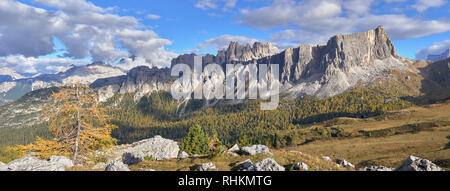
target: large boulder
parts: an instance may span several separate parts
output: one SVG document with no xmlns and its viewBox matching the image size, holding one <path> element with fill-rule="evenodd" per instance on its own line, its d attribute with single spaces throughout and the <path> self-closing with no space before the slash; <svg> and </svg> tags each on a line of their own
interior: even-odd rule
<svg viewBox="0 0 450 191">
<path fill-rule="evenodd" d="M 124 163 L 130 165 L 138 163 L 144 160 L 145 157 L 150 157 L 155 160 L 165 160 L 170 159 L 177 158 L 180 150 L 177 142 L 167 139 L 165 139 L 160 136 L 155 136 L 154 138 L 148 139 L 138 142 L 132 144 L 125 148 L 123 152 L 122 158 Z"/>
<path fill-rule="evenodd" d="M 8 166 L 2 162 L 0 162 L 0 171 L 7 171 L 8 170 Z"/>
<path fill-rule="evenodd" d="M 370 166 L 359 170 L 360 171 L 392 171 L 395 169 L 387 167 L 383 166 Z"/>
<path fill-rule="evenodd" d="M 51 159 L 45 160 L 41 160 L 34 156 L 30 155 L 27 155 L 23 157 L 13 161 L 8 164 L 8 171 L 65 171 L 66 168 L 69 168 L 74 166 L 72 161 L 69 159 L 65 157 L 61 156 L 53 156 L 49 158 Z"/>
<path fill-rule="evenodd" d="M 259 162 L 254 165 L 253 164 L 254 171 L 285 171 L 285 168 L 277 163 L 274 159 L 268 158 Z"/>
<path fill-rule="evenodd" d="M 269 155 L 273 155 L 270 151 L 268 147 L 264 145 L 254 145 L 250 147 L 243 147 L 240 149 L 240 153 L 247 155 L 253 155 L 260 154 Z"/>
<path fill-rule="evenodd" d="M 197 171 L 202 171 L 215 170 L 216 168 L 216 167 L 213 163 L 209 162 L 211 163 L 205 163 L 198 166 L 197 167 Z"/>
<path fill-rule="evenodd" d="M 355 166 L 351 163 L 343 159 L 336 159 L 336 164 L 337 164 L 342 167 L 347 168 L 355 168 Z"/>
<path fill-rule="evenodd" d="M 119 161 L 115 161 L 111 163 L 106 166 L 105 171 L 130 171 L 130 170 L 127 165 Z"/>
<path fill-rule="evenodd" d="M 403 164 L 395 169 L 395 171 L 444 171 L 442 168 L 436 165 L 430 161 L 429 160 L 413 156 L 409 156 L 403 163 Z"/>
</svg>

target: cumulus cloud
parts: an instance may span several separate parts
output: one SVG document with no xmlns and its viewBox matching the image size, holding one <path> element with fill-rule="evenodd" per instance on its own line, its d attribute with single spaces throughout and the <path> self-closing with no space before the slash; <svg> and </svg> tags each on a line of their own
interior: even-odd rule
<svg viewBox="0 0 450 191">
<path fill-rule="evenodd" d="M 231 41 L 236 42 L 237 42 L 241 44 L 251 44 L 251 45 L 256 42 L 261 41 L 261 40 L 256 39 L 243 36 L 223 35 L 218 37 L 209 39 L 205 41 L 197 46 L 197 49 L 202 49 L 210 47 L 215 49 L 218 50 L 224 49 L 228 47 Z"/>
<path fill-rule="evenodd" d="M 414 17 L 409 17 L 403 14 L 372 14 L 370 11 L 373 1 L 369 0 L 344 0 L 340 1 L 324 0 L 306 0 L 298 2 L 293 0 L 274 0 L 271 5 L 264 7 L 253 9 L 241 9 L 241 19 L 238 19 L 238 23 L 257 29 L 270 29 L 284 27 L 289 28 L 289 31 L 282 31 L 271 35 L 270 39 L 279 44 L 281 40 L 288 40 L 292 43 L 305 44 L 325 43 L 330 37 L 336 34 L 341 34 L 372 29 L 380 25 L 384 26 L 393 40 L 420 37 L 450 31 L 450 20 L 444 18 L 437 20 L 430 20 Z M 288 38 L 279 39 L 284 34 L 288 33 Z M 387 0 L 390 2 L 400 2 L 396 0 Z"/>
<path fill-rule="evenodd" d="M 102 8 L 84 0 L 37 0 L 33 2 L 56 9 L 55 11 L 38 8 L 15 1 L 11 0 L 2 0 L 0 3 L 0 56 L 21 55 L 27 58 L 34 59 L 37 57 L 50 54 L 54 52 L 54 38 L 59 39 L 68 51 L 64 56 L 75 59 L 90 57 L 95 61 L 103 61 L 109 63 L 113 63 L 120 58 L 127 57 L 134 55 L 143 57 L 148 65 L 163 66 L 170 66 L 170 60 L 176 56 L 174 53 L 166 51 L 165 46 L 173 43 L 169 40 L 161 38 L 154 32 L 150 30 L 145 30 L 143 26 L 138 22 L 136 18 L 127 16 L 121 16 L 108 13 L 110 8 Z"/>
<path fill-rule="evenodd" d="M 419 50 L 416 54 L 416 58 L 419 59 L 426 60 L 428 55 L 437 55 L 443 53 L 445 50 L 450 49 L 450 40 L 446 40 L 444 41 L 438 42 L 427 48 Z"/>
<path fill-rule="evenodd" d="M 411 6 L 419 12 L 423 12 L 428 9 L 431 8 L 439 7 L 443 6 L 446 2 L 446 0 L 417 0 L 415 4 Z"/>
</svg>

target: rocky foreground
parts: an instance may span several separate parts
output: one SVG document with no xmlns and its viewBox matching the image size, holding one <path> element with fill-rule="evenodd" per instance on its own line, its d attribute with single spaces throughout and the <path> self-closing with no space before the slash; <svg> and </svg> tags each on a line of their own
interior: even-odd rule
<svg viewBox="0 0 450 191">
<path fill-rule="evenodd" d="M 201 157 L 199 156 L 190 156 L 185 152 L 180 150 L 178 143 L 172 140 L 162 138 L 160 135 L 155 137 L 127 145 L 123 145 L 117 146 L 107 151 L 96 151 L 94 155 L 103 157 L 104 161 L 100 162 L 89 161 L 84 164 L 92 169 L 103 169 L 106 171 L 130 171 L 129 166 L 135 165 L 148 160 L 164 161 L 171 159 L 186 160 Z M 238 171 L 287 171 L 286 165 L 282 166 L 270 156 L 274 156 L 266 145 L 255 145 L 248 147 L 239 148 L 238 144 L 233 146 L 225 153 L 231 157 L 261 155 L 268 157 L 255 163 L 249 159 L 235 164 L 234 169 Z M 69 170 L 75 167 L 73 161 L 63 156 L 53 156 L 48 159 L 43 160 L 29 154 L 6 164 L 0 162 L 0 171 L 64 171 Z M 359 169 L 359 171 L 444 171 L 442 168 L 434 164 L 429 160 L 413 156 L 409 156 L 401 165 L 395 168 L 391 168 L 382 166 L 371 166 Z M 320 159 L 327 163 L 332 163 L 339 167 L 345 168 L 349 170 L 356 170 L 353 164 L 343 159 L 333 159 L 323 155 Z M 219 170 L 212 161 L 207 163 L 198 164 L 191 170 L 202 171 Z M 312 168 L 302 161 L 296 163 L 291 165 L 290 169 L 302 171 L 307 171 Z M 303 153 L 296 151 L 290 151 L 292 152 Z"/>
</svg>

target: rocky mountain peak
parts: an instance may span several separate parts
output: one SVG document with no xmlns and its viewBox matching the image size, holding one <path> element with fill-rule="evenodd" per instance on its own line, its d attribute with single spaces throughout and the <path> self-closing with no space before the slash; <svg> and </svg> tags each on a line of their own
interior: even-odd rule
<svg viewBox="0 0 450 191">
<path fill-rule="evenodd" d="M 250 44 L 242 45 L 237 42 L 230 42 L 228 49 L 219 51 L 217 55 L 217 61 L 219 64 L 240 61 L 244 61 L 242 62 L 249 61 L 254 59 L 258 59 L 269 56 L 280 53 L 279 52 L 279 50 L 270 43 L 268 42 L 263 43 L 259 42 L 255 42 L 252 47 Z"/>
</svg>

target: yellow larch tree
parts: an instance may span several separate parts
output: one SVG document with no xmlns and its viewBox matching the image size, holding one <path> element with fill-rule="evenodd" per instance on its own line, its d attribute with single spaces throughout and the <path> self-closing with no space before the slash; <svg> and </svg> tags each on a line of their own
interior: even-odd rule
<svg viewBox="0 0 450 191">
<path fill-rule="evenodd" d="M 116 144 L 117 140 L 111 137 L 111 131 L 118 127 L 109 123 L 110 117 L 107 113 L 106 108 L 102 107 L 98 100 L 98 95 L 87 85 L 75 83 L 61 88 L 59 92 L 52 93 L 50 103 L 42 108 L 44 119 L 48 121 L 49 128 L 55 138 L 51 140 L 46 140 L 39 138 L 33 143 L 23 146 L 17 146 L 16 150 L 26 153 L 32 152 L 34 155 L 45 158 L 55 155 L 62 155 L 71 157 L 75 164 L 79 164 L 83 157 L 88 157 L 93 151 L 104 148 L 109 148 Z"/>
</svg>

